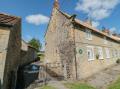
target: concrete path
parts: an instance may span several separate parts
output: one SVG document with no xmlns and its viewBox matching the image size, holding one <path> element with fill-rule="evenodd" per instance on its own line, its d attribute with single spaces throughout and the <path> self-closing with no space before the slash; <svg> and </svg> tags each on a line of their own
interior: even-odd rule
<svg viewBox="0 0 120 89">
<path fill-rule="evenodd" d="M 87 83 L 98 89 L 105 89 L 107 86 L 108 85 L 112 82 L 116 80 L 120 75 L 120 64 L 118 65 L 116 65 L 110 68 L 104 70 L 99 73 L 98 73 L 91 77 L 86 80 Z"/>
</svg>

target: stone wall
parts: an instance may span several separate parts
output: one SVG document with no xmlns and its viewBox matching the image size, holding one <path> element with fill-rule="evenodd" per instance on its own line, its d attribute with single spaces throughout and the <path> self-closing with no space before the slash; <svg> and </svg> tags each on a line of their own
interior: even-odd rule
<svg viewBox="0 0 120 89">
<path fill-rule="evenodd" d="M 20 58 L 21 44 L 21 21 L 19 20 L 13 27 L 9 28 L 10 34 L 8 35 L 9 37 L 7 49 L 5 62 L 4 75 L 3 84 L 3 88 L 1 89 L 12 89 L 14 88 L 16 83 L 15 84 L 16 80 L 17 70 L 20 62 Z"/>
<path fill-rule="evenodd" d="M 48 27 L 45 37 L 46 42 L 45 49 L 45 63 L 54 63 L 56 62 L 61 63 L 61 71 L 63 72 L 54 71 L 56 74 L 61 73 L 62 77 L 63 75 L 65 79 L 81 79 L 86 78 L 97 72 L 114 64 L 119 57 L 117 57 L 113 58 L 111 51 L 113 51 L 113 49 L 120 51 L 120 43 L 113 40 L 108 37 L 107 38 L 108 43 L 106 44 L 104 44 L 104 36 L 97 33 L 98 32 L 93 31 L 91 32 L 92 34 L 92 39 L 94 40 L 87 40 L 86 37 L 86 29 L 84 26 L 78 25 L 75 21 L 73 25 L 73 18 L 65 15 L 65 13 L 63 13 L 56 8 L 53 8 L 53 10 L 50 21 Z M 94 46 L 94 47 L 95 59 L 91 61 L 88 61 L 87 54 L 87 46 Z M 98 54 L 98 50 L 97 47 L 102 47 L 103 51 L 104 57 L 104 59 L 100 60 L 96 59 L 96 55 Z M 105 57 L 106 57 L 105 48 L 109 48 L 110 50 L 110 54 L 111 58 L 107 59 Z M 79 52 L 80 48 L 83 51 L 81 55 Z M 52 68 L 51 69 L 52 71 Z"/>
<path fill-rule="evenodd" d="M 61 63 L 62 67 L 61 65 L 61 71 L 63 72 L 60 72 L 63 77 L 64 75 L 64 78 L 72 78 L 74 77 L 75 79 L 75 66 L 74 62 L 75 58 L 75 49 L 74 42 L 73 31 L 71 21 L 72 23 L 72 17 L 71 19 L 64 16 L 61 12 L 54 8 L 53 11 L 50 22 L 48 28 L 45 39 L 46 39 L 45 54 L 45 62 L 48 63 L 53 63 L 57 62 Z"/>
<path fill-rule="evenodd" d="M 37 53 L 36 49 L 33 48 L 29 46 L 26 47 L 28 48 L 24 48 L 28 50 L 23 50 L 22 48 L 21 53 L 21 61 L 20 65 L 22 66 L 23 65 L 28 64 L 35 61 L 37 57 Z"/>
<path fill-rule="evenodd" d="M 7 50 L 9 37 L 10 31 L 9 32 L 8 28 L 4 27 L 0 27 L 0 86 L 2 86 L 3 82 L 4 74 L 5 63 Z M 1 89 L 1 87 L 0 88 Z"/>
<path fill-rule="evenodd" d="M 87 40 L 86 37 L 86 32 L 85 30 L 86 28 L 79 26 L 75 26 L 76 30 L 75 28 L 75 35 L 76 51 L 77 53 L 76 54 L 77 66 L 76 64 L 77 68 L 77 71 L 78 79 L 83 79 L 88 77 L 98 72 L 115 64 L 116 64 L 116 61 L 119 57 L 120 59 L 120 55 L 116 57 L 113 57 L 113 49 L 115 49 L 119 51 L 120 51 L 120 43 L 114 41 L 110 39 L 106 39 L 108 40 L 108 43 L 106 44 L 104 44 L 104 36 L 102 36 L 96 33 L 92 32 L 91 31 L 92 35 L 92 40 Z M 93 46 L 94 48 L 94 60 L 89 61 L 87 57 L 87 46 Z M 97 59 L 96 56 L 98 53 L 98 47 L 102 47 L 103 53 L 103 59 Z M 106 58 L 106 55 L 105 48 L 109 48 L 110 50 L 110 58 Z M 83 51 L 81 55 L 79 52 L 80 48 Z"/>
</svg>

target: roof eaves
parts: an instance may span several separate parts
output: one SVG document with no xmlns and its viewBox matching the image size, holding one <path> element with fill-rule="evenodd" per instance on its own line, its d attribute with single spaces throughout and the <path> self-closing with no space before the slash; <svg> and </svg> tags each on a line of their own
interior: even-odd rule
<svg viewBox="0 0 120 89">
<path fill-rule="evenodd" d="M 14 26 L 17 22 L 21 20 L 21 18 L 16 16 L 12 16 L 8 14 L 2 13 L 0 13 L 0 26 L 10 27 Z"/>
<path fill-rule="evenodd" d="M 107 37 L 114 40 L 119 42 L 120 40 L 114 38 L 109 36 L 109 35 L 106 34 L 91 26 L 77 19 L 76 18 L 74 22 L 87 28 L 98 33 Z M 72 16 L 59 10 L 59 12 L 68 18 L 70 18 Z"/>
</svg>

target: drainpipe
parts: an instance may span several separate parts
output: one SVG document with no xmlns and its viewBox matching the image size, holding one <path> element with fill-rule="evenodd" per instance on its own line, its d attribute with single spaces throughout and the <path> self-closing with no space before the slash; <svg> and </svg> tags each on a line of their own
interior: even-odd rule
<svg viewBox="0 0 120 89">
<path fill-rule="evenodd" d="M 77 70 L 77 62 L 76 58 L 77 60 L 76 55 L 76 49 L 75 36 L 75 27 L 72 28 L 74 28 L 73 32 L 74 36 L 74 48 L 75 46 L 74 50 L 75 60 L 75 67 L 76 77 L 76 81 L 78 79 Z"/>
<path fill-rule="evenodd" d="M 76 49 L 75 36 L 75 27 L 73 26 L 73 30 L 74 28 L 73 33 L 74 45 L 75 48 L 74 49 L 75 61 L 75 70 L 76 76 L 76 80 L 78 80 L 77 69 L 77 62 L 76 58 L 77 60 L 76 55 Z M 76 15 L 75 14 L 71 16 L 70 19 L 72 18 L 72 21 L 73 25 L 74 25 L 74 20 L 75 22 Z"/>
</svg>

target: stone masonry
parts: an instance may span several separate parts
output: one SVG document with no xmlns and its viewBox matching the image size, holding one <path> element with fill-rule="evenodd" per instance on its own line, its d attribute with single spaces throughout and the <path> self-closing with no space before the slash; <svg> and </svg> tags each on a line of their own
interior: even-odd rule
<svg viewBox="0 0 120 89">
<path fill-rule="evenodd" d="M 0 19 L 0 76 L 1 86 L 0 88 L 3 89 L 14 89 L 16 80 L 17 70 L 17 69 L 19 65 L 20 58 L 21 44 L 21 19 L 17 17 L 7 15 L 3 14 L 0 14 L 0 17 L 2 17 L 2 19 Z"/>
<path fill-rule="evenodd" d="M 116 60 L 120 58 L 120 38 L 112 36 L 103 32 L 93 27 L 92 24 L 81 21 L 75 18 L 77 16 L 75 15 L 69 15 L 61 11 L 60 12 L 58 0 L 55 0 L 55 1 L 51 17 L 50 21 L 48 25 L 48 28 L 45 35 L 46 44 L 45 47 L 45 63 L 53 64 L 57 62 L 57 63 L 61 63 L 61 71 L 54 71 L 51 67 L 51 72 L 52 70 L 55 72 L 52 72 L 62 76 L 66 79 L 74 79 L 79 80 L 84 79 L 98 72 L 115 64 L 116 64 Z M 94 59 L 92 60 L 88 60 L 88 51 L 87 47 L 93 47 L 93 51 L 94 55 L 93 54 Z M 98 48 L 100 47 L 102 50 L 103 59 L 97 59 L 97 55 L 99 54 Z M 91 33 L 92 39 L 90 40 L 86 39 L 86 36 L 87 32 L 85 31 L 90 31 Z M 109 58 L 107 58 L 108 50 L 106 54 L 106 48 L 109 49 Z M 106 41 L 107 43 L 103 42 Z"/>
</svg>

